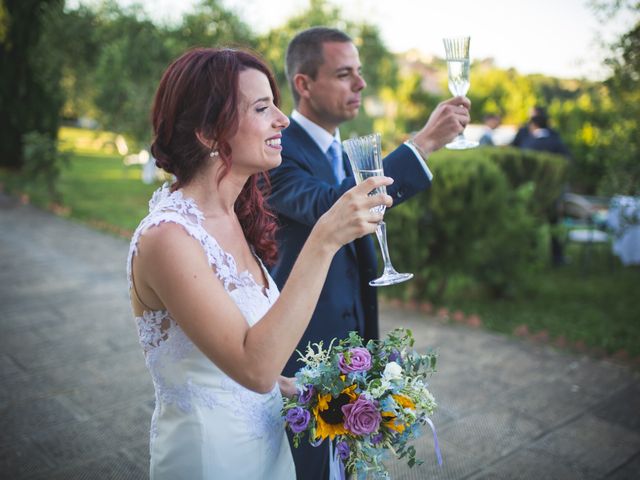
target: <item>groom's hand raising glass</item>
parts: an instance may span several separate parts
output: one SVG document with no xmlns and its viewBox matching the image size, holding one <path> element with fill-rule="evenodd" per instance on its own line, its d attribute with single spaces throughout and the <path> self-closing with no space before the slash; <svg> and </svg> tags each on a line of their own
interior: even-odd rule
<svg viewBox="0 0 640 480">
<path fill-rule="evenodd" d="M 427 156 L 443 147 L 463 131 L 465 127 L 470 121 L 470 116 L 469 111 L 471 107 L 471 103 L 469 99 L 462 96 L 451 98 L 438 104 L 438 105 L 431 114 L 426 124 L 413 138 L 414 142 L 420 145 L 421 149 Z"/>
</svg>

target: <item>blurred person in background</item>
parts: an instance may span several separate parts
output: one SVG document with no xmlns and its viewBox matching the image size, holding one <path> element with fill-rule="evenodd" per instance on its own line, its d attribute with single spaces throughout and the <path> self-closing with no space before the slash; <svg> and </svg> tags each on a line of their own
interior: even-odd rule
<svg viewBox="0 0 640 480">
<path fill-rule="evenodd" d="M 520 128 L 511 145 L 524 149 L 554 153 L 563 156 L 569 164 L 571 157 L 568 149 L 557 132 L 550 127 L 549 120 L 546 109 L 540 106 L 535 106 L 530 113 L 530 118 L 526 125 Z M 549 213 L 548 219 L 551 226 L 550 247 L 551 261 L 552 265 L 557 267 L 565 265 L 568 261 L 564 254 L 564 247 L 563 243 L 554 231 L 560 219 L 561 214 L 562 196 L 569 190 L 568 185 L 565 185 L 561 196 L 557 199 L 554 207 Z"/>
</svg>

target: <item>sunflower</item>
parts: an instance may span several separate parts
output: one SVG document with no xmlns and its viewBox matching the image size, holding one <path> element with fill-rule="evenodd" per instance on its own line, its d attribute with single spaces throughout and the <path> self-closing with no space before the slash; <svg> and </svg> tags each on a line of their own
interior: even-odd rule
<svg viewBox="0 0 640 480">
<path fill-rule="evenodd" d="M 391 430 L 401 433 L 405 430 L 406 426 L 400 422 L 396 422 L 397 417 L 393 413 L 389 412 L 382 412 L 382 416 L 384 420 L 382 423 L 383 425 Z"/>
<path fill-rule="evenodd" d="M 383 412 L 382 416 L 385 420 L 383 423 L 386 427 L 399 433 L 402 433 L 405 429 L 407 425 L 397 421 L 397 418 L 395 414 L 391 412 Z M 409 398 L 403 395 L 395 394 L 391 394 L 396 403 L 402 408 L 409 408 L 415 410 L 415 403 Z"/>
<path fill-rule="evenodd" d="M 403 408 L 409 408 L 415 410 L 416 407 L 414 402 L 408 397 L 403 395 L 397 394 L 392 394 L 393 399 L 394 399 L 399 406 Z"/>
<path fill-rule="evenodd" d="M 344 417 L 342 411 L 343 406 L 357 399 L 357 395 L 354 392 L 356 385 L 353 385 L 344 389 L 337 398 L 333 398 L 331 394 L 318 394 L 318 404 L 312 409 L 316 422 L 316 438 L 324 439 L 328 437 L 332 440 L 338 435 L 344 435 L 349 433 L 344 426 Z"/>
</svg>

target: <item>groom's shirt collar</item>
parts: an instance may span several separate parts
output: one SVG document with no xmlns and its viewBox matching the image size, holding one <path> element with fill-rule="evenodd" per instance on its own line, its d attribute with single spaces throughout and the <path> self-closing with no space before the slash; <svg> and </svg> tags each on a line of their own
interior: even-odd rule
<svg viewBox="0 0 640 480">
<path fill-rule="evenodd" d="M 291 115 L 291 118 L 301 125 L 304 130 L 306 131 L 319 147 L 321 151 L 326 153 L 335 139 L 341 146 L 341 141 L 339 129 L 336 129 L 335 135 L 332 135 L 323 128 L 307 118 L 298 111 L 294 109 Z"/>
</svg>

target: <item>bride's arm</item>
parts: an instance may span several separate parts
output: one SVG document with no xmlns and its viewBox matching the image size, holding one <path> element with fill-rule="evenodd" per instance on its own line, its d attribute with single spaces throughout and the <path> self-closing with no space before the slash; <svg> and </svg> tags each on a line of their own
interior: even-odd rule
<svg viewBox="0 0 640 480">
<path fill-rule="evenodd" d="M 155 299 L 168 310 L 194 344 L 230 377 L 251 390 L 263 393 L 271 390 L 307 326 L 324 283 L 333 255 L 342 245 L 373 231 L 381 216 L 370 212 L 371 207 L 384 203 L 390 205 L 391 197 L 367 196 L 368 192 L 379 186 L 391 184 L 391 179 L 384 177 L 374 177 L 351 189 L 327 212 L 320 218 L 303 248 L 277 301 L 258 323 L 250 327 L 218 278 L 213 274 L 199 243 L 175 224 L 163 224 L 146 232 L 140 240 L 138 254 L 134 263 L 136 286 L 143 299 Z"/>
</svg>

